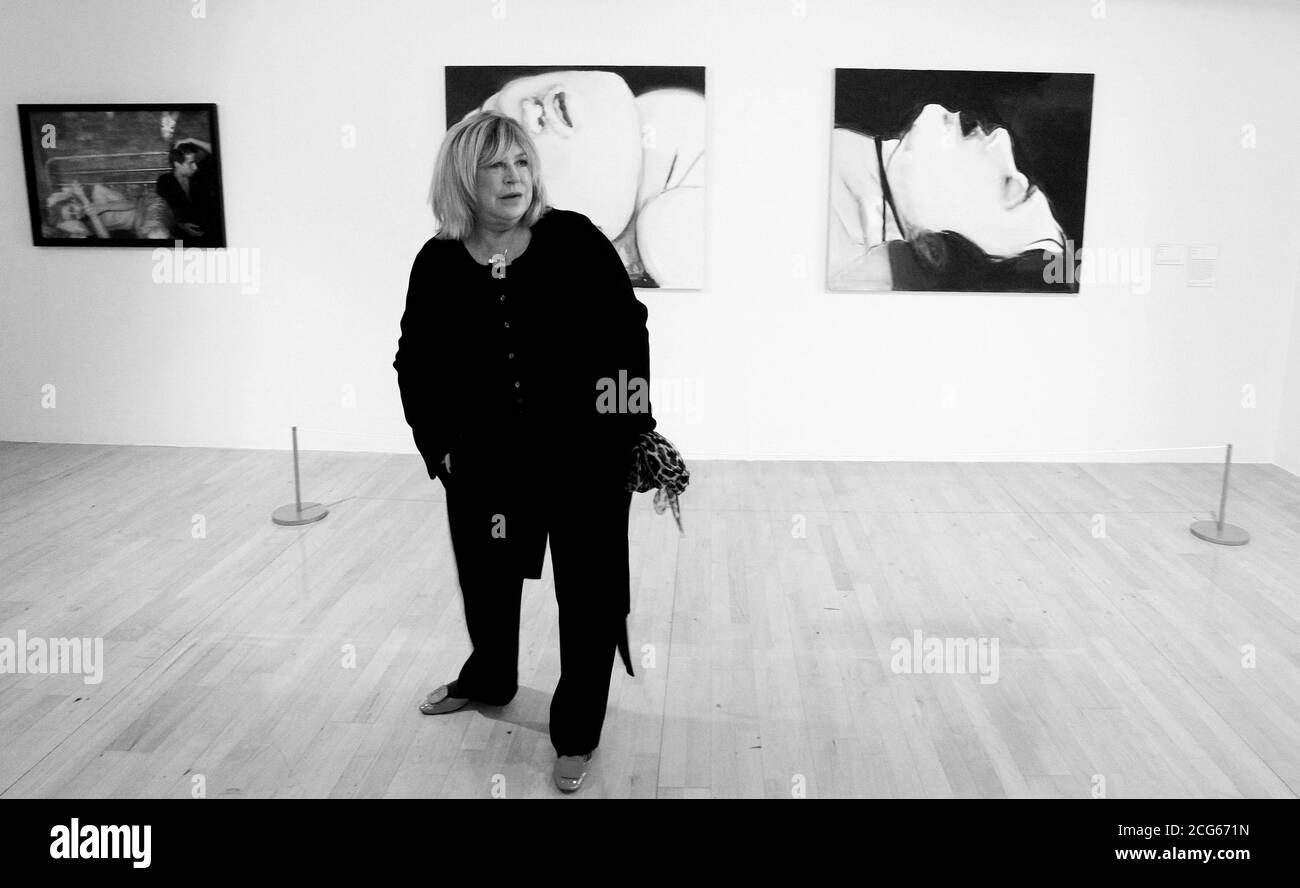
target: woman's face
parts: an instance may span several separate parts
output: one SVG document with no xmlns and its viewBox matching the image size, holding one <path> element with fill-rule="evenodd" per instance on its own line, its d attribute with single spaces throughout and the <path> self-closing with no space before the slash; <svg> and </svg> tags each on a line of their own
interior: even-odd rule
<svg viewBox="0 0 1300 888">
<path fill-rule="evenodd" d="M 70 221 L 82 218 L 85 214 L 84 206 L 79 199 L 76 198 L 64 201 L 60 209 L 60 217 L 62 221 Z"/>
<path fill-rule="evenodd" d="M 521 148 L 516 145 L 499 157 L 479 167 L 476 176 L 476 209 L 482 219 L 502 225 L 514 225 L 525 214 L 533 199 L 533 186 L 532 173 L 527 156 Z"/>
<path fill-rule="evenodd" d="M 632 93 L 620 76 L 602 71 L 560 71 L 514 80 L 484 103 L 481 110 L 497 110 L 521 122 L 535 142 L 549 197 L 555 205 L 585 214 L 612 239 L 624 230 L 634 210 L 641 167 L 641 122 Z"/>
<path fill-rule="evenodd" d="M 978 128 L 969 135 L 963 135 L 958 114 L 934 103 L 924 108 L 885 165 L 897 208 L 909 229 L 952 230 L 967 237 L 992 256 L 1012 256 L 1024 252 L 1041 239 L 1061 240 L 1062 234 L 1045 196 L 1017 169 L 1008 132 L 1000 127 L 987 134 Z"/>
</svg>

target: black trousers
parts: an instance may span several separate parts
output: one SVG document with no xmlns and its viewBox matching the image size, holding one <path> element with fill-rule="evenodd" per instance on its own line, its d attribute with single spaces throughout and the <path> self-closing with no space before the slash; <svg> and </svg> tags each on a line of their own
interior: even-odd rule
<svg viewBox="0 0 1300 888">
<path fill-rule="evenodd" d="M 589 492 L 546 505 L 545 521 L 551 552 L 560 628 L 561 675 L 550 706 L 550 735 L 557 755 L 584 755 L 598 746 L 604 721 L 616 648 L 624 626 L 628 571 L 627 526 L 632 493 L 613 487 L 599 494 Z M 492 533 L 498 515 L 485 511 L 472 488 L 461 490 L 453 479 L 447 486 L 447 510 L 467 626 L 473 648 L 456 681 L 455 694 L 492 705 L 506 705 L 518 690 L 518 655 L 523 574 L 501 553 L 505 538 Z M 505 515 L 505 529 L 508 536 L 510 515 Z"/>
</svg>

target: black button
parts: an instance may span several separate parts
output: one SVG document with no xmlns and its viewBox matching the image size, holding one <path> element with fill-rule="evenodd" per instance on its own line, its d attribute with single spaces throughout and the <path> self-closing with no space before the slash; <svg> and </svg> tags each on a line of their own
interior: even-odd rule
<svg viewBox="0 0 1300 888">
<path fill-rule="evenodd" d="M 509 328 L 510 325 L 508 321 L 504 322 L 504 328 Z"/>
<path fill-rule="evenodd" d="M 500 301 L 504 302 L 506 298 L 507 297 L 503 294 L 501 294 L 500 297 Z"/>
<path fill-rule="evenodd" d="M 509 353 L 508 355 L 508 359 L 513 359 L 514 357 L 514 353 Z"/>
<path fill-rule="evenodd" d="M 519 381 L 515 381 L 514 385 L 516 389 L 520 388 L 520 384 L 521 385 Z"/>
</svg>

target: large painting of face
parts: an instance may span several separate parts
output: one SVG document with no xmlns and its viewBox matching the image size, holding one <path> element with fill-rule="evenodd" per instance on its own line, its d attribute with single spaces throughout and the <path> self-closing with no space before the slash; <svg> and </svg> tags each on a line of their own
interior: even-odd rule
<svg viewBox="0 0 1300 888">
<path fill-rule="evenodd" d="M 446 71 L 447 126 L 479 110 L 497 110 L 521 122 L 535 142 L 539 156 L 539 171 L 553 206 L 586 214 L 614 243 L 635 286 L 696 290 L 703 286 L 705 165 L 704 69 L 699 67 L 523 67 L 447 66 Z"/>
<path fill-rule="evenodd" d="M 832 133 L 827 275 L 827 289 L 1076 293 L 1077 275 L 1061 273 L 1082 247 L 1093 81 L 1092 74 L 837 69 Z"/>
</svg>

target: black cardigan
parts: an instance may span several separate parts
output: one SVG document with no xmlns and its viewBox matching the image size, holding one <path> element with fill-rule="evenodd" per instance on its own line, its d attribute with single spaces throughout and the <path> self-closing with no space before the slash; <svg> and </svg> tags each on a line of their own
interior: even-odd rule
<svg viewBox="0 0 1300 888">
<path fill-rule="evenodd" d="M 534 224 L 528 248 L 508 266 L 505 279 L 493 279 L 490 266 L 478 264 L 459 240 L 430 238 L 414 260 L 394 365 L 405 415 L 431 478 L 444 476 L 443 456 L 458 449 L 509 458 L 512 447 L 544 440 L 573 450 L 576 460 L 566 470 L 612 480 L 626 477 L 635 436 L 656 427 L 648 396 L 650 376 L 646 307 L 637 299 L 619 255 L 609 240 L 584 214 L 552 208 Z M 598 387 L 605 379 L 629 393 L 638 377 L 645 383 L 644 412 L 606 412 L 598 406 Z"/>
</svg>

